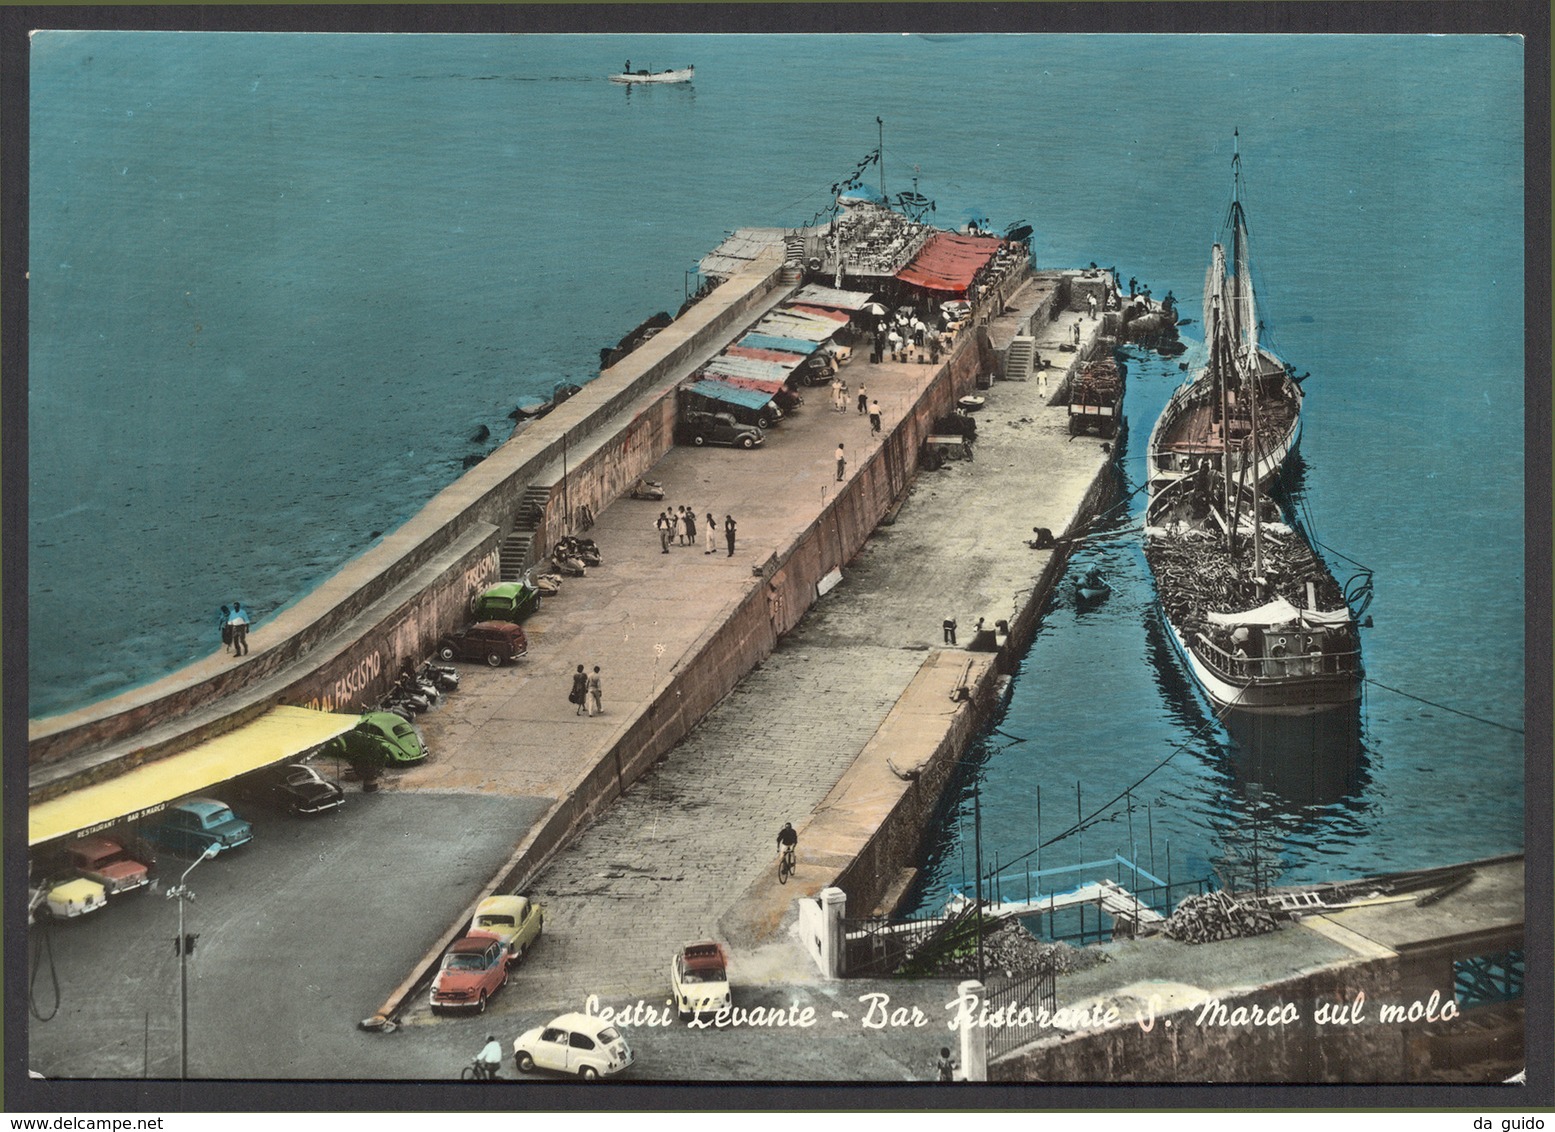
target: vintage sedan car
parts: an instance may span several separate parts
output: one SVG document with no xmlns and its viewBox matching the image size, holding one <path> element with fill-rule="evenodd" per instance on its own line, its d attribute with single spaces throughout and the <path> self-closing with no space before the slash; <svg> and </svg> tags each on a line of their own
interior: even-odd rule
<svg viewBox="0 0 1555 1132">
<path fill-rule="evenodd" d="M 157 821 L 142 832 L 146 840 L 181 855 L 195 858 L 214 849 L 217 854 L 240 847 L 252 839 L 251 824 L 237 817 L 225 803 L 207 798 L 191 798 L 174 804 L 161 814 Z"/>
<path fill-rule="evenodd" d="M 149 864 L 135 858 L 118 842 L 105 837 L 91 836 L 79 840 L 69 845 L 66 850 L 70 866 L 78 876 L 100 884 L 108 896 L 116 895 L 145 887 L 149 882 Z"/>
<path fill-rule="evenodd" d="M 473 918 L 472 931 L 491 933 L 501 939 L 508 950 L 509 963 L 519 960 L 539 938 L 543 927 L 543 908 L 526 897 L 518 895 L 495 895 L 480 901 Z"/>
<path fill-rule="evenodd" d="M 78 877 L 45 888 L 43 900 L 37 906 L 37 914 L 63 920 L 79 918 L 105 907 L 107 903 L 107 895 L 103 885 L 83 877 Z"/>
<path fill-rule="evenodd" d="M 434 980 L 430 995 L 430 1005 L 434 1012 L 453 1009 L 472 1009 L 479 1013 L 485 1012 L 489 998 L 508 983 L 508 948 L 500 938 L 490 932 L 472 931 L 452 944 L 444 956 L 441 967 Z"/>
<path fill-rule="evenodd" d="M 471 615 L 478 621 L 502 621 L 518 623 L 540 607 L 541 597 L 539 591 L 521 582 L 508 582 L 489 587 L 471 601 Z"/>
<path fill-rule="evenodd" d="M 568 1013 L 555 1018 L 545 1026 L 529 1030 L 514 1040 L 513 1049 L 516 1068 L 525 1074 L 538 1068 L 577 1075 L 587 1080 L 618 1073 L 633 1064 L 633 1054 L 617 1028 L 595 1016 L 578 1013 Z"/>
<path fill-rule="evenodd" d="M 507 622 L 491 620 L 478 622 L 444 637 L 438 645 L 438 654 L 444 661 L 453 659 L 482 660 L 494 668 L 520 659 L 527 653 L 527 639 L 521 626 Z"/>
<path fill-rule="evenodd" d="M 344 791 L 338 783 L 321 775 L 313 766 L 302 763 L 270 767 L 248 777 L 244 785 L 249 797 L 300 815 L 314 815 L 338 810 L 344 803 Z"/>
<path fill-rule="evenodd" d="M 679 1016 L 683 1019 L 696 1015 L 711 1016 L 732 1004 L 730 987 L 727 972 L 727 955 L 720 944 L 710 939 L 685 944 L 670 962 L 670 978 L 673 1001 Z"/>
<path fill-rule="evenodd" d="M 679 443 L 700 446 L 709 444 L 733 446 L 749 449 L 762 445 L 766 436 L 759 426 L 739 423 L 731 414 L 719 412 L 685 411 L 677 427 L 677 439 Z"/>
<path fill-rule="evenodd" d="M 362 716 L 353 728 L 326 743 L 322 749 L 326 755 L 337 757 L 358 766 L 392 767 L 413 765 L 424 760 L 428 753 L 423 737 L 417 728 L 400 716 L 390 712 L 370 712 Z"/>
</svg>

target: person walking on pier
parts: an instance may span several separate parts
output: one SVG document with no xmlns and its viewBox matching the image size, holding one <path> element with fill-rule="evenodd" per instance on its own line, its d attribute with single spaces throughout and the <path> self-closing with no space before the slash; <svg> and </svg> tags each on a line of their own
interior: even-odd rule
<svg viewBox="0 0 1555 1132">
<path fill-rule="evenodd" d="M 233 602 L 232 615 L 229 623 L 232 627 L 232 642 L 234 655 L 247 655 L 249 651 L 247 644 L 247 633 L 249 625 L 249 620 L 246 614 L 242 609 L 240 602 Z"/>
<path fill-rule="evenodd" d="M 662 553 L 667 554 L 672 534 L 671 521 L 667 511 L 662 511 L 656 524 L 660 536 Z"/>
<path fill-rule="evenodd" d="M 706 516 L 704 531 L 705 546 L 704 555 L 716 554 L 716 538 L 717 524 L 714 516 L 710 511 Z"/>
<path fill-rule="evenodd" d="M 1089 317 L 1095 320 L 1097 313 L 1097 300 L 1094 293 L 1087 294 L 1087 302 Z"/>
<path fill-rule="evenodd" d="M 695 547 L 697 540 L 696 516 L 693 508 L 686 507 L 683 518 L 687 545 Z"/>
<path fill-rule="evenodd" d="M 218 620 L 219 631 L 224 647 L 224 652 L 228 654 L 232 652 L 232 643 L 233 631 L 230 623 L 231 613 L 229 606 L 223 605 L 220 609 Z"/>
<path fill-rule="evenodd" d="M 859 415 L 863 415 L 866 411 L 868 400 L 865 390 L 865 386 L 860 385 L 857 398 L 857 408 Z"/>
<path fill-rule="evenodd" d="M 869 403 L 869 417 L 872 435 L 879 435 L 881 432 L 881 416 L 882 418 L 881 406 L 876 398 Z"/>
<path fill-rule="evenodd" d="M 579 663 L 572 678 L 572 684 L 568 699 L 576 708 L 575 715 L 582 715 L 585 709 L 588 682 L 584 665 Z"/>
<path fill-rule="evenodd" d="M 839 483 L 843 480 L 846 469 L 846 457 L 844 444 L 840 441 L 836 451 L 836 479 Z"/>
<path fill-rule="evenodd" d="M 597 714 L 603 715 L 602 698 L 602 685 L 599 665 L 595 665 L 587 681 L 588 701 L 588 714 L 590 718 Z"/>
<path fill-rule="evenodd" d="M 832 405 L 833 411 L 843 411 L 842 388 L 842 383 L 839 376 L 834 376 L 831 385 Z"/>
<path fill-rule="evenodd" d="M 736 524 L 732 517 L 726 514 L 724 522 L 724 530 L 727 546 L 728 556 L 732 557 L 735 549 L 736 539 Z"/>
</svg>

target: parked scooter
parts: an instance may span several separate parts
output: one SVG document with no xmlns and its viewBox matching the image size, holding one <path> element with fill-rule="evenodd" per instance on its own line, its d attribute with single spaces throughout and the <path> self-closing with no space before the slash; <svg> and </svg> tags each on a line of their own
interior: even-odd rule
<svg viewBox="0 0 1555 1132">
<path fill-rule="evenodd" d="M 558 574 L 549 573 L 537 574 L 532 568 L 524 577 L 524 584 L 545 597 L 551 597 L 559 593 L 563 578 Z"/>
<path fill-rule="evenodd" d="M 598 566 L 602 564 L 602 556 L 594 540 L 575 536 L 565 536 L 558 542 L 558 550 L 562 551 L 567 557 L 579 560 L 586 566 Z"/>
<path fill-rule="evenodd" d="M 423 682 L 430 681 L 435 688 L 440 691 L 450 691 L 457 688 L 459 683 L 459 675 L 458 670 L 448 665 L 433 664 L 427 661 L 418 672 L 418 676 Z"/>
<path fill-rule="evenodd" d="M 572 577 L 582 577 L 586 572 L 585 563 L 581 560 L 568 554 L 564 544 L 558 543 L 551 556 L 550 563 L 553 569 L 563 576 Z"/>
</svg>

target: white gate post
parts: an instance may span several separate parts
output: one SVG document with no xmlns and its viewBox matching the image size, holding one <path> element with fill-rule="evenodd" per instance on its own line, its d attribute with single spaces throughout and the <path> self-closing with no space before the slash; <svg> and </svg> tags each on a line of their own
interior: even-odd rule
<svg viewBox="0 0 1555 1132">
<path fill-rule="evenodd" d="M 846 907 L 846 893 L 838 887 L 827 887 L 819 893 L 822 914 L 821 937 L 821 968 L 826 977 L 835 979 L 843 977 L 845 954 L 843 923 Z"/>
<path fill-rule="evenodd" d="M 964 1081 L 986 1082 L 987 1076 L 986 1029 L 975 1024 L 976 1016 L 981 1013 L 984 1003 L 984 985 L 976 980 L 968 980 L 958 984 L 958 991 L 961 1002 L 976 1001 L 974 1010 L 962 1011 L 959 1018 L 960 1062 Z"/>
</svg>

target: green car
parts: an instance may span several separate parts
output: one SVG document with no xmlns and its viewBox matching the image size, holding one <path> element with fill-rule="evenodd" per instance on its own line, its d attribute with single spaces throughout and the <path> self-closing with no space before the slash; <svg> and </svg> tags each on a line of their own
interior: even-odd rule
<svg viewBox="0 0 1555 1132">
<path fill-rule="evenodd" d="M 329 741 L 324 748 L 326 753 L 352 763 L 388 767 L 413 765 L 424 760 L 428 754 L 422 736 L 413 725 L 398 715 L 387 712 L 373 712 L 363 715 L 351 730 Z"/>
<path fill-rule="evenodd" d="M 541 596 L 539 592 L 520 582 L 509 582 L 490 587 L 472 600 L 471 609 L 474 621 L 501 621 L 517 623 L 539 608 Z"/>
</svg>

